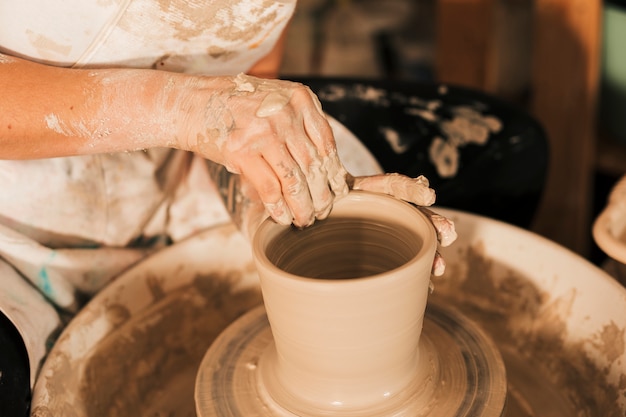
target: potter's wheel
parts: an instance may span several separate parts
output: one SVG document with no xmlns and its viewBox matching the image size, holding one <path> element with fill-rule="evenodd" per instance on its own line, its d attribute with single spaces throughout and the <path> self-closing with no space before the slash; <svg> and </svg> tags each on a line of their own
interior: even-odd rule
<svg viewBox="0 0 626 417">
<path fill-rule="evenodd" d="M 626 355 L 626 291 L 606 273 L 570 251 L 533 233 L 487 218 L 459 211 L 437 208 L 438 212 L 455 220 L 459 238 L 453 246 L 442 250 L 447 263 L 445 276 L 435 279 L 431 301 L 454 307 L 481 327 L 498 346 L 505 362 L 508 386 L 506 417 L 624 417 L 626 410 Z M 197 371 L 208 348 L 218 335 L 240 316 L 262 302 L 248 243 L 231 223 L 210 229 L 166 249 L 130 269 L 97 295 L 67 326 L 44 363 L 36 384 L 32 405 L 34 414 L 85 417 L 108 415 L 191 417 L 196 415 L 193 394 Z"/>
<path fill-rule="evenodd" d="M 416 417 L 423 416 L 481 416 L 498 417 L 502 415 L 506 394 L 506 376 L 503 362 L 495 345 L 477 326 L 453 310 L 429 303 L 420 342 L 419 369 L 399 404 L 380 410 L 361 410 L 356 414 L 338 410 L 337 415 L 346 416 L 373 416 L 404 415 Z M 199 417 L 295 416 L 274 401 L 264 382 L 273 377 L 269 355 L 275 354 L 271 331 L 264 308 L 260 306 L 238 319 L 219 336 L 207 352 L 200 366 L 196 382 L 196 408 Z"/>
</svg>

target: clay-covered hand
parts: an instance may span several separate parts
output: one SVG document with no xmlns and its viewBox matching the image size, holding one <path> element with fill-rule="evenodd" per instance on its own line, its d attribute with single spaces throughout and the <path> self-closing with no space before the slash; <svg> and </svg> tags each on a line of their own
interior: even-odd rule
<svg viewBox="0 0 626 417">
<path fill-rule="evenodd" d="M 359 190 L 363 190 L 387 194 L 416 205 L 421 211 L 429 217 L 435 228 L 440 246 L 445 247 L 453 243 L 457 237 L 453 221 L 445 217 L 438 214 L 427 208 L 435 203 L 436 197 L 435 191 L 430 187 L 428 179 L 424 176 L 420 176 L 413 178 L 403 175 L 395 173 L 358 177 L 354 177 L 348 176 L 348 181 L 352 189 Z M 443 274 L 445 270 L 445 261 L 438 250 L 433 263 L 432 271 L 434 276 L 439 276 Z"/>
<path fill-rule="evenodd" d="M 193 98 L 190 109 L 189 123 L 186 148 L 226 167 L 230 172 L 238 174 L 256 190 L 268 213 L 278 223 L 304 227 L 326 217 L 330 211 L 334 200 L 346 194 L 348 190 L 345 179 L 345 170 L 339 160 L 332 131 L 317 99 L 310 89 L 302 84 L 288 81 L 263 79 L 241 74 L 235 77 L 221 77 L 221 87 L 213 89 L 199 112 L 198 97 Z M 202 97 L 202 89 L 198 89 L 198 96 Z"/>
</svg>

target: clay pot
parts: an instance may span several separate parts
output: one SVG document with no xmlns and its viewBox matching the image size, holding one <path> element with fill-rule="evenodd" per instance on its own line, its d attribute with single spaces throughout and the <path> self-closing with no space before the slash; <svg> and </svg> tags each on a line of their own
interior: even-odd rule
<svg viewBox="0 0 626 417">
<path fill-rule="evenodd" d="M 271 400 L 291 413 L 310 416 L 347 415 L 372 415 L 394 409 L 402 402 L 417 374 L 420 337 L 429 290 L 431 268 L 437 243 L 435 230 L 427 217 L 413 206 L 388 196 L 352 190 L 349 195 L 336 203 L 329 218 L 303 230 L 296 230 L 267 220 L 261 224 L 253 240 L 253 256 L 259 273 L 264 302 L 274 341 L 259 358 L 260 383 Z"/>
</svg>

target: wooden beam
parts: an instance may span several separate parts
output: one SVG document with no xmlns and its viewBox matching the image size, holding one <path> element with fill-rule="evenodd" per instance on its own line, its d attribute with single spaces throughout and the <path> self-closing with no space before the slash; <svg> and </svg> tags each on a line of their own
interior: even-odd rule
<svg viewBox="0 0 626 417">
<path fill-rule="evenodd" d="M 439 82 L 454 84 L 483 90 L 487 89 L 489 73 L 488 69 L 493 48 L 494 6 L 497 0 L 436 0 L 436 22 L 435 71 L 436 77 Z"/>
<path fill-rule="evenodd" d="M 601 20 L 602 0 L 535 0 L 534 16 L 533 51 L 531 82 L 531 111 L 546 129 L 551 149 L 550 164 L 545 192 L 537 214 L 533 230 L 583 255 L 587 255 L 590 247 L 591 235 L 590 231 L 596 134 L 595 117 L 597 103 L 600 54 Z"/>
</svg>

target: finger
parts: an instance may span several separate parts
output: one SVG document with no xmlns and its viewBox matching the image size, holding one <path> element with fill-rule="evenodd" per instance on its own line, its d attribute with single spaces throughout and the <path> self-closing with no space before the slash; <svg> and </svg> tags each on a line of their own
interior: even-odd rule
<svg viewBox="0 0 626 417">
<path fill-rule="evenodd" d="M 305 87 L 292 96 L 292 102 L 296 108 L 302 109 L 301 114 L 305 125 L 312 135 L 311 137 L 316 146 L 322 151 L 322 156 L 335 147 L 334 138 L 329 124 L 327 120 L 321 104 L 317 96 L 312 92 L 310 88 Z"/>
<path fill-rule="evenodd" d="M 442 247 L 446 247 L 452 244 L 456 240 L 458 236 L 455 229 L 455 225 L 453 221 L 432 211 L 424 207 L 417 207 L 428 217 L 435 228 L 437 233 L 437 237 L 439 242 Z"/>
<path fill-rule="evenodd" d="M 347 182 L 348 173 L 340 160 L 337 152 L 333 150 L 324 160 L 324 164 L 328 174 L 328 180 L 332 191 L 336 200 L 348 194 L 349 188 Z"/>
<path fill-rule="evenodd" d="M 323 159 L 318 150 L 307 135 L 303 127 L 301 130 L 294 133 L 287 142 L 288 149 L 293 158 L 300 168 L 305 178 L 314 211 L 315 218 L 325 218 L 330 211 L 333 201 L 333 194 L 329 186 L 328 173 Z"/>
<path fill-rule="evenodd" d="M 292 220 L 294 225 L 300 227 L 306 227 L 313 223 L 315 216 L 315 208 L 313 203 L 307 178 L 299 164 L 285 144 L 284 145 L 265 148 L 262 156 L 273 170 L 281 185 L 282 195 L 284 200 L 288 206 L 293 217 Z M 315 167 L 306 167 L 314 171 Z M 306 146 L 302 142 L 299 146 Z"/>
<path fill-rule="evenodd" d="M 337 151 L 333 131 L 322 109 L 317 97 L 309 90 L 311 99 L 313 102 L 313 110 L 304 113 L 303 122 L 306 133 L 316 147 L 322 158 L 322 163 L 327 176 L 328 185 L 336 198 L 344 197 L 348 192 L 348 188 L 346 182 L 346 170 L 340 160 Z"/>
<path fill-rule="evenodd" d="M 437 276 L 441 276 L 444 274 L 446 265 L 442 255 L 437 251 L 436 251 L 432 266 L 432 270 L 431 271 L 432 275 Z"/>
<path fill-rule="evenodd" d="M 267 218 L 268 213 L 256 190 L 245 177 L 241 177 L 240 190 L 243 201 L 241 202 L 240 217 L 240 228 L 244 235 L 251 241 L 254 234 L 261 222 Z"/>
<path fill-rule="evenodd" d="M 325 126 L 321 129 L 311 128 L 311 124 L 305 124 L 305 128 L 309 136 L 319 138 L 318 150 L 321 146 L 322 164 L 326 174 L 327 184 L 336 200 L 348 194 L 349 189 L 346 182 L 347 172 L 345 168 L 341 162 L 336 148 L 336 144 L 332 130 L 325 116 L 323 121 Z"/>
<path fill-rule="evenodd" d="M 395 173 L 386 174 L 362 177 L 355 177 L 353 188 L 358 190 L 362 190 L 387 194 L 408 202 L 421 206 L 429 206 L 434 204 L 436 198 L 435 191 L 429 187 L 428 180 L 423 176 L 413 178 L 403 175 Z"/>
<path fill-rule="evenodd" d="M 288 205 L 283 198 L 282 186 L 274 170 L 263 158 L 258 157 L 245 160 L 245 169 L 242 170 L 242 176 L 253 186 L 264 205 L 267 212 L 277 223 L 285 225 L 291 224 L 293 219 L 293 215 Z"/>
</svg>

